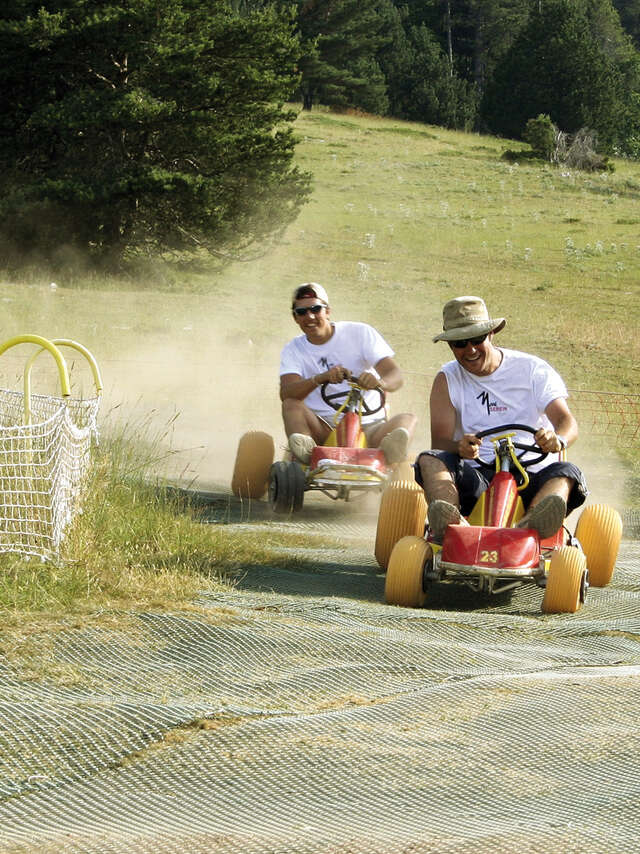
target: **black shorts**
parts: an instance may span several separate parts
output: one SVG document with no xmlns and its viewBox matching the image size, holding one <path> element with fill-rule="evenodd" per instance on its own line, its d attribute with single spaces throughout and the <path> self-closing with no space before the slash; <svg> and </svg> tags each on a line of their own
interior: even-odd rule
<svg viewBox="0 0 640 854">
<path fill-rule="evenodd" d="M 484 465 L 477 466 L 451 452 L 432 450 L 426 450 L 419 455 L 414 466 L 416 482 L 423 486 L 418 460 L 424 454 L 437 457 L 443 462 L 451 474 L 459 494 L 461 515 L 467 516 L 471 513 L 479 497 L 487 488 L 495 472 L 495 467 Z M 574 481 L 569 496 L 567 514 L 584 503 L 588 493 L 586 482 L 580 469 L 571 462 L 554 462 L 538 471 L 529 472 L 529 485 L 519 494 L 526 509 L 534 495 L 538 492 L 545 482 L 554 477 L 566 477 Z"/>
</svg>

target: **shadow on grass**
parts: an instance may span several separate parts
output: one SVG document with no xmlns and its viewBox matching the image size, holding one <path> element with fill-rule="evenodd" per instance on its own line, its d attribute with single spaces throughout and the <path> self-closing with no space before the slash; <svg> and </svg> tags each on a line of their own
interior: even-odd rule
<svg viewBox="0 0 640 854">
<path fill-rule="evenodd" d="M 369 506 L 320 500 L 315 504 L 309 503 L 297 514 L 290 516 L 274 515 L 266 501 L 241 501 L 234 496 L 209 493 L 191 493 L 187 500 L 199 510 L 202 520 L 215 524 L 259 524 L 285 522 L 289 533 L 299 522 L 301 533 L 311 530 L 315 534 L 325 534 L 336 539 L 336 547 L 324 548 L 313 543 L 304 551 L 306 560 L 299 568 L 284 568 L 276 565 L 248 564 L 236 575 L 236 590 L 290 597 L 327 599 L 344 598 L 357 602 L 384 603 L 385 576 L 373 559 L 374 527 L 375 518 Z M 543 592 L 534 584 L 529 584 L 497 594 L 480 594 L 463 584 L 437 583 L 429 587 L 425 609 L 437 611 L 500 613 L 527 616 L 539 614 Z M 359 544 L 345 543 L 340 534 L 350 527 L 357 528 L 363 526 L 362 537 Z M 364 526 L 368 524 L 370 528 L 365 536 Z M 283 553 L 291 551 L 283 545 Z"/>
<path fill-rule="evenodd" d="M 359 564 L 338 566 L 334 563 L 319 561 L 312 571 L 294 571 L 264 566 L 248 566 L 238 579 L 236 589 L 285 596 L 326 599 L 337 597 L 362 602 L 385 604 L 384 594 L 385 576 L 370 565 Z M 490 614 L 497 613 L 514 616 L 539 616 L 543 592 L 532 584 L 498 594 L 479 594 L 464 585 L 443 583 L 430 586 L 425 605 L 422 610 L 465 613 L 481 612 Z M 398 609 L 399 615 L 406 609 Z"/>
</svg>

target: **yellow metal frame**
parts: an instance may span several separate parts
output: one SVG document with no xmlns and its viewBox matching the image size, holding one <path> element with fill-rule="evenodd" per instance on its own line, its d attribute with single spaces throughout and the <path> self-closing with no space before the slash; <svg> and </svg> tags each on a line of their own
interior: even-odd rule
<svg viewBox="0 0 640 854">
<path fill-rule="evenodd" d="M 466 520 L 472 525 L 482 526 L 484 523 L 486 498 L 486 494 L 484 491 L 479 497 L 470 514 Z M 518 495 L 516 499 L 516 503 L 512 521 L 512 527 L 515 527 L 525 513 L 524 506 L 521 497 Z"/>
<path fill-rule="evenodd" d="M 65 399 L 71 396 L 69 377 L 67 366 L 59 347 L 69 347 L 81 353 L 86 359 L 90 365 L 97 394 L 101 393 L 103 387 L 100 372 L 96 360 L 87 348 L 75 341 L 61 338 L 50 340 L 38 335 L 28 334 L 12 337 L 0 345 L 0 357 L 9 349 L 20 344 L 34 344 L 40 347 L 29 359 L 26 364 L 23 377 L 23 389 L 24 425 L 31 425 L 31 371 L 36 358 L 44 351 L 49 352 L 55 360 L 58 370 L 62 397 Z"/>
<path fill-rule="evenodd" d="M 518 459 L 515 453 L 515 449 L 511 440 L 514 436 L 518 435 L 514 432 L 503 434 L 491 439 L 497 451 L 497 447 L 500 441 L 504 439 L 508 439 L 509 452 L 512 460 L 515 466 L 521 474 L 523 478 L 523 483 L 517 487 L 518 492 L 522 491 L 529 485 L 529 477 L 527 472 Z M 496 473 L 500 471 L 499 460 L 496 452 Z"/>
<path fill-rule="evenodd" d="M 333 428 L 326 440 L 325 445 L 327 447 L 337 447 L 337 429 L 340 422 L 340 416 L 344 411 L 348 403 L 348 394 L 344 402 L 335 413 L 333 417 Z M 360 433 L 359 447 L 363 448 L 368 447 L 364 431 Z M 357 414 L 362 425 L 362 401 L 360 401 Z M 356 383 L 348 382 L 352 389 L 358 386 Z"/>
<path fill-rule="evenodd" d="M 494 444 L 496 451 L 500 441 L 504 439 L 508 440 L 510 456 L 515 466 L 521 474 L 523 478 L 523 483 L 516 488 L 519 493 L 529 485 L 529 477 L 527 472 L 517 458 L 511 439 L 517 433 L 511 432 L 492 437 L 490 441 Z M 473 525 L 482 525 L 485 515 L 486 493 L 482 492 L 468 517 L 468 522 Z M 512 523 L 514 527 L 524 514 L 524 506 L 521 498 L 518 494 Z M 499 460 L 496 452 L 496 473 L 500 471 Z"/>
</svg>

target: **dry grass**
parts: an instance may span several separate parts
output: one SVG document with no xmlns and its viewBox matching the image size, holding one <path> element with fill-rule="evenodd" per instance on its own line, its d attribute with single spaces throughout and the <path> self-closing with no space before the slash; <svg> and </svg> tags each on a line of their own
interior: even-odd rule
<svg viewBox="0 0 640 854">
<path fill-rule="evenodd" d="M 189 609 L 198 592 L 227 589 L 234 584 L 234 576 L 247 565 L 276 563 L 291 568 L 306 566 L 307 561 L 294 550 L 283 554 L 282 546 L 309 545 L 309 538 L 298 535 L 283 536 L 275 524 L 273 533 L 238 531 L 231 526 L 207 524 L 206 509 L 191 503 L 184 493 L 168 488 L 155 476 L 155 469 L 164 455 L 158 437 L 145 437 L 137 428 L 102 441 L 86 488 L 82 512 L 76 516 L 66 535 L 60 560 L 49 563 L 7 554 L 0 559 L 0 608 L 7 630 L 20 629 L 30 622 L 33 632 L 43 626 L 48 633 L 52 619 L 102 612 L 106 625 L 111 625 L 112 612 Z"/>
</svg>

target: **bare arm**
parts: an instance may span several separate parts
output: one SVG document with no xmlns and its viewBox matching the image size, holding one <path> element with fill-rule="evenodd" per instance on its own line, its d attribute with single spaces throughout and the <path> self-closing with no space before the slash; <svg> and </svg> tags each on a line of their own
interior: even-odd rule
<svg viewBox="0 0 640 854">
<path fill-rule="evenodd" d="M 431 449 L 450 451 L 465 459 L 473 459 L 478 458 L 480 442 L 473 434 L 466 434 L 459 440 L 454 440 L 457 418 L 457 414 L 450 399 L 445 373 L 439 372 L 436 376 L 433 383 L 430 398 L 431 436 Z"/>
<path fill-rule="evenodd" d="M 280 399 L 284 400 L 288 398 L 293 398 L 298 400 L 302 400 L 308 396 L 315 388 L 324 383 L 339 383 L 350 376 L 349 371 L 342 366 L 338 365 L 332 367 L 326 371 L 317 374 L 308 378 L 303 378 L 297 374 L 283 374 L 280 378 Z"/>
<path fill-rule="evenodd" d="M 542 428 L 535 433 L 536 441 L 543 451 L 554 453 L 558 452 L 563 448 L 559 437 L 564 440 L 567 448 L 578 438 L 578 426 L 576 420 L 570 411 L 565 398 L 558 398 L 550 403 L 545 409 L 545 413 L 553 425 L 553 431 Z"/>
<path fill-rule="evenodd" d="M 379 378 L 369 371 L 364 371 L 357 379 L 358 384 L 363 388 L 368 389 L 379 388 L 386 392 L 393 392 L 399 389 L 403 384 L 403 379 L 401 371 L 392 357 L 385 357 L 375 364 L 375 369 L 379 375 Z"/>
</svg>

